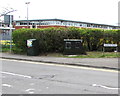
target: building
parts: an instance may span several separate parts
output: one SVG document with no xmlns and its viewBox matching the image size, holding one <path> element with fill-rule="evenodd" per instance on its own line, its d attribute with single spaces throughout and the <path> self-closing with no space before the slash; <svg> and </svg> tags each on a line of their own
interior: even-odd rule
<svg viewBox="0 0 120 96">
<path fill-rule="evenodd" d="M 55 27 L 71 27 L 86 28 L 92 28 L 107 29 L 120 29 L 120 26 L 109 25 L 103 24 L 99 24 L 86 22 L 76 21 L 69 20 L 55 19 L 39 19 L 35 20 L 16 20 L 14 21 L 15 25 L 14 24 L 15 29 L 24 28 L 40 28 Z"/>
<path fill-rule="evenodd" d="M 15 28 L 10 28 L 10 26 L 7 24 L 2 22 L 0 22 L 0 40 L 10 40 L 11 39 L 11 33 L 10 32 L 12 32 Z M 10 31 L 11 30 L 11 31 Z"/>
</svg>

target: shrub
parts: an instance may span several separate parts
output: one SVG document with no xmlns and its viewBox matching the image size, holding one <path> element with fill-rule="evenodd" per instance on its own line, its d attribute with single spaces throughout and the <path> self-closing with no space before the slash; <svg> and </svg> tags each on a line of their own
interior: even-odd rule
<svg viewBox="0 0 120 96">
<path fill-rule="evenodd" d="M 99 49 L 102 45 L 103 39 L 103 30 L 101 29 L 85 29 L 83 36 L 83 40 L 86 42 L 84 42 L 87 47 L 89 51 L 95 51 Z"/>
<path fill-rule="evenodd" d="M 25 53 L 27 50 L 26 41 L 29 39 L 35 39 L 39 40 L 39 44 L 38 46 L 41 51 L 40 51 L 41 53 L 52 52 L 63 52 L 64 46 L 64 39 L 81 39 L 83 40 L 83 44 L 86 49 L 86 50 L 91 51 L 97 51 L 101 49 L 103 45 L 103 43 L 119 43 L 118 39 L 120 39 L 120 30 L 110 30 L 94 29 L 78 28 L 72 27 L 68 27 L 70 28 L 53 28 L 35 29 L 19 29 L 14 31 L 13 34 L 13 41 L 15 44 L 15 48 L 14 52 L 18 51 L 21 52 Z"/>
</svg>

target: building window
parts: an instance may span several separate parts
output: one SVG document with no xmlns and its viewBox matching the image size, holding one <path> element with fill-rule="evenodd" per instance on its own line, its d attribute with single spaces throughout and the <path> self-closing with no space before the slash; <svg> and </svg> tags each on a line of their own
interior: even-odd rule
<svg viewBox="0 0 120 96">
<path fill-rule="evenodd" d="M 17 22 L 16 25 L 20 25 L 20 22 Z"/>
<path fill-rule="evenodd" d="M 79 22 L 79 26 L 82 26 L 81 22 L 80 24 Z"/>
<path fill-rule="evenodd" d="M 87 27 L 90 27 L 90 24 L 87 24 Z"/>
</svg>

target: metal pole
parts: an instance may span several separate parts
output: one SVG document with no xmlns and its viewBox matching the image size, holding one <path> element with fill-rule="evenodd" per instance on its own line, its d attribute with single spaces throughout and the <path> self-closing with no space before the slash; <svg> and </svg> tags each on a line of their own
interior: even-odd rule
<svg viewBox="0 0 120 96">
<path fill-rule="evenodd" d="M 28 3 L 27 5 L 27 29 L 28 27 Z"/>
<path fill-rule="evenodd" d="M 11 16 L 13 15 L 10 15 L 10 54 L 12 51 L 12 17 Z"/>
<path fill-rule="evenodd" d="M 28 14 L 29 16 L 28 11 L 28 4 L 30 4 L 30 2 L 26 2 L 25 4 L 27 4 L 27 28 L 29 27 L 28 16 L 29 18 Z"/>
</svg>

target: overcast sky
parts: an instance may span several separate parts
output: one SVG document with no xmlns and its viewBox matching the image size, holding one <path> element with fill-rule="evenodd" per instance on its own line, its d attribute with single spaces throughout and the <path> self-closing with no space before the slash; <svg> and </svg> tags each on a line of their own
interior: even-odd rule
<svg viewBox="0 0 120 96">
<path fill-rule="evenodd" d="M 29 7 L 29 19 L 55 19 L 53 18 L 61 19 L 77 21 L 89 22 L 94 23 L 104 24 L 117 25 L 118 21 L 118 1 L 120 1 L 120 0 L 1 0 L 0 3 L 0 13 L 2 12 L 5 7 L 11 7 L 17 10 L 17 11 L 10 14 L 14 15 L 14 19 L 17 20 L 22 19 L 22 20 L 26 19 L 27 15 L 27 5 L 24 3 L 26 2 L 30 2 Z"/>
</svg>

